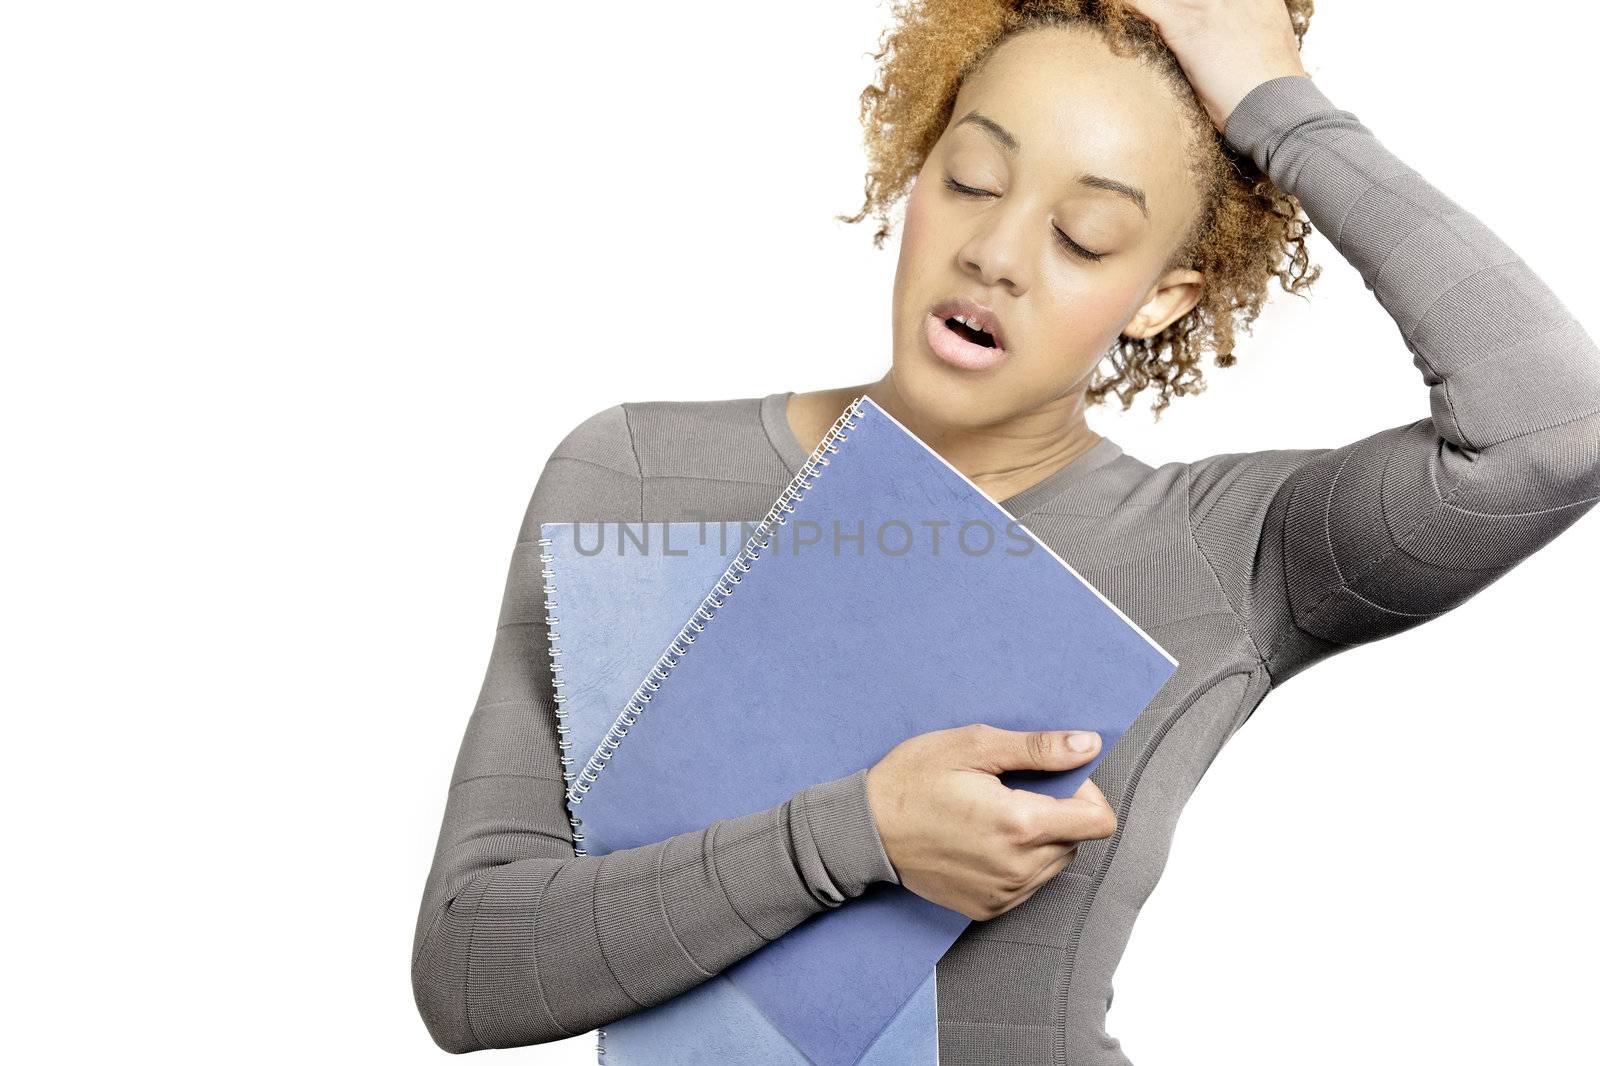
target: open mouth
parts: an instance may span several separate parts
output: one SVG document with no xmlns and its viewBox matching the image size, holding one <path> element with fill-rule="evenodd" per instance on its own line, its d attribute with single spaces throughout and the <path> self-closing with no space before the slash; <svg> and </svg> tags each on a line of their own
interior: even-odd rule
<svg viewBox="0 0 1600 1066">
<path fill-rule="evenodd" d="M 924 319 L 926 342 L 933 355 L 946 364 L 964 370 L 981 371 L 997 366 L 1011 354 L 999 342 L 1000 333 L 990 331 L 974 323 L 988 319 L 979 317 L 983 312 L 970 315 L 963 313 L 942 317 L 935 312 L 929 312 Z"/>
<path fill-rule="evenodd" d="M 982 329 L 970 326 L 960 321 L 954 317 L 944 319 L 945 326 L 963 339 L 987 348 L 993 348 L 997 345 L 992 335 Z"/>
</svg>

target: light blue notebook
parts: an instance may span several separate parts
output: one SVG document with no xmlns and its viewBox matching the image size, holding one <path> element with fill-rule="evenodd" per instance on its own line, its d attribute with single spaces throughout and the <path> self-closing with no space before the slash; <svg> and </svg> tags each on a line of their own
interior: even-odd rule
<svg viewBox="0 0 1600 1066">
<path fill-rule="evenodd" d="M 778 804 L 802 788 L 870 766 L 907 736 L 981 721 L 1014 730 L 1097 729 L 1106 741 L 1094 762 L 1067 772 L 1008 771 L 1003 783 L 1061 797 L 1072 794 L 1176 670 L 1177 662 L 997 504 L 866 396 L 851 403 L 641 681 L 568 793 L 587 843 L 613 850 L 643 845 Z M 817 1066 L 855 1066 L 970 921 L 895 884 L 880 881 L 845 906 L 821 913 L 722 972 Z"/>
<path fill-rule="evenodd" d="M 571 776 L 598 748 L 618 709 L 632 696 L 640 674 L 657 660 L 664 640 L 675 634 L 759 523 L 754 522 L 645 524 L 559 523 L 542 525 L 541 551 L 564 772 Z M 726 976 L 718 975 L 670 1000 L 620 1019 L 598 1031 L 598 1061 L 606 1066 L 699 1066 L 710 1063 L 740 1063 L 749 1066 L 807 1066 L 808 1060 Z M 863 1056 L 865 1066 L 936 1066 L 938 1060 L 936 975 L 931 973 Z M 581 825 L 574 824 L 575 847 L 580 854 L 604 854 L 583 839 Z"/>
</svg>

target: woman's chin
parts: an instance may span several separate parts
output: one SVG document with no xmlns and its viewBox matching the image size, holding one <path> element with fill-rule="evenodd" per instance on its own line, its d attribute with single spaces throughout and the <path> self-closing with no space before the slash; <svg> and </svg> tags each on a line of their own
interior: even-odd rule
<svg viewBox="0 0 1600 1066">
<path fill-rule="evenodd" d="M 955 426 L 988 424 L 1007 408 L 1004 399 L 1007 391 L 993 375 L 978 376 L 949 367 L 921 345 L 910 359 L 895 361 L 894 375 L 896 392 L 922 417 L 942 425 Z"/>
</svg>

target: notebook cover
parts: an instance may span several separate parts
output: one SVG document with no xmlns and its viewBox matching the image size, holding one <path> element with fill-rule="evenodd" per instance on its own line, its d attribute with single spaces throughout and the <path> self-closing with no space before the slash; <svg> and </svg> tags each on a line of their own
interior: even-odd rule
<svg viewBox="0 0 1600 1066">
<path fill-rule="evenodd" d="M 721 575 L 759 523 L 751 522 L 646 524 L 560 523 L 542 525 L 541 552 L 564 771 L 568 776 L 597 750 L 618 709 L 632 696 L 639 674 L 656 660 L 663 645 Z M 751 1066 L 807 1066 L 808 1060 L 734 984 L 719 974 L 673 998 L 620 1019 L 598 1030 L 597 1061 L 605 1066 L 697 1066 L 708 1063 L 742 1063 Z M 937 973 L 930 973 L 862 1058 L 863 1066 L 937 1066 Z M 574 820 L 575 848 L 582 854 L 604 854 L 583 838 L 581 823 Z"/>
<path fill-rule="evenodd" d="M 1074 792 L 1176 670 L 1177 662 L 1008 513 L 865 395 L 846 409 L 740 552 L 644 677 L 568 793 L 587 838 L 612 849 L 638 846 L 775 805 L 802 788 L 870 766 L 907 736 L 981 721 L 1015 730 L 1086 728 L 1103 734 L 1102 752 L 1089 764 L 1069 771 L 1007 771 L 1002 783 L 1064 798 Z M 899 885 L 879 881 L 849 904 L 818 915 L 723 971 L 817 1066 L 853 1066 L 971 921 L 963 914 L 925 900 Z"/>
</svg>

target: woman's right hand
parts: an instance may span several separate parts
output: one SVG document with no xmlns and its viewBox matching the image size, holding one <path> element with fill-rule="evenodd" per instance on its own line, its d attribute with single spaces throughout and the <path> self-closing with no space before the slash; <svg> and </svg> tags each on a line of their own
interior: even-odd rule
<svg viewBox="0 0 1600 1066">
<path fill-rule="evenodd" d="M 886 852 L 903 886 L 919 895 L 981 922 L 1021 904 L 1070 861 L 1080 840 L 1109 837 L 1117 826 L 1115 813 L 1092 780 L 1085 780 L 1073 797 L 1057 798 L 1004 785 L 996 775 L 1011 769 L 1068 770 L 1092 760 L 1098 752 L 1100 739 L 1097 733 L 1059 730 L 1014 731 L 980 723 L 914 735 L 893 748 L 867 772 L 868 797 Z M 1086 751 L 1074 750 L 1067 741 L 1074 736 L 1093 741 Z"/>
</svg>

